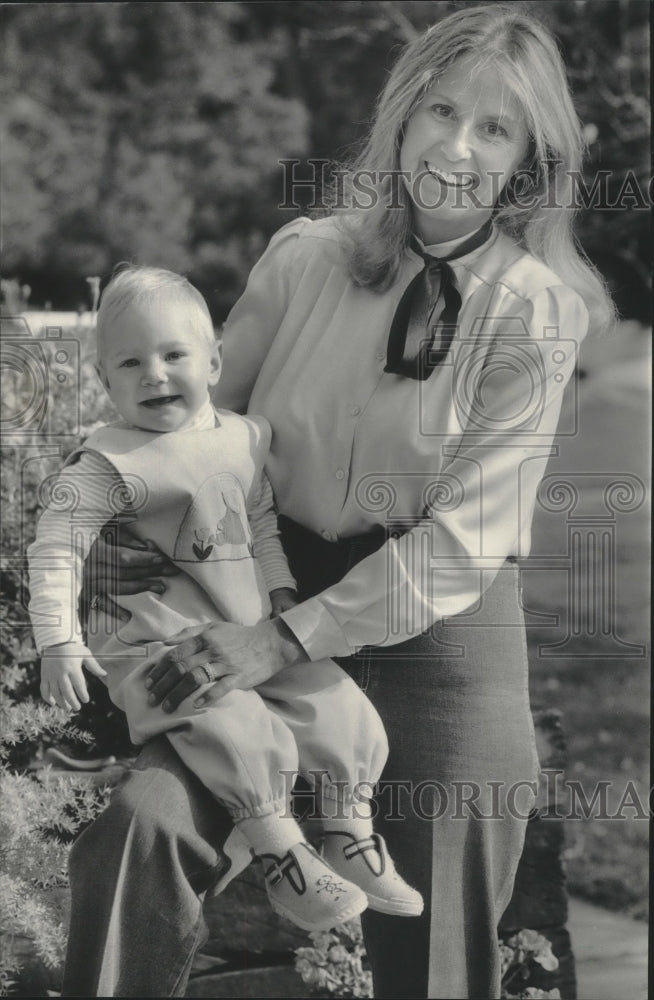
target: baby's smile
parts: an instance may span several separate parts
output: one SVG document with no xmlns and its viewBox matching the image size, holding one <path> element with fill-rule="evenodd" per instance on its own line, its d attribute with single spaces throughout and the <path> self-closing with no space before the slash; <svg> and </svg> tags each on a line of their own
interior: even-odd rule
<svg viewBox="0 0 654 1000">
<path fill-rule="evenodd" d="M 176 394 L 178 395 L 170 395 L 154 397 L 141 401 L 139 405 L 151 408 L 159 408 L 176 402 L 182 399 L 182 395 Z"/>
</svg>

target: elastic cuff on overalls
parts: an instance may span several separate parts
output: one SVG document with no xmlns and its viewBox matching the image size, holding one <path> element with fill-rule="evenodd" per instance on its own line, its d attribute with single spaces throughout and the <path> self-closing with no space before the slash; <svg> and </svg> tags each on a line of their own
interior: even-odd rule
<svg viewBox="0 0 654 1000">
<path fill-rule="evenodd" d="M 242 806 L 236 807 L 229 803 L 225 803 L 227 809 L 234 823 L 238 823 L 244 820 L 251 819 L 258 819 L 273 815 L 286 814 L 291 815 L 292 813 L 286 797 L 282 796 L 266 802 L 251 806 Z"/>
<path fill-rule="evenodd" d="M 257 855 L 271 853 L 282 856 L 289 850 L 305 840 L 302 831 L 288 807 L 283 811 L 255 817 L 251 816 L 238 822 L 237 828 L 247 840 L 253 852 Z"/>
</svg>

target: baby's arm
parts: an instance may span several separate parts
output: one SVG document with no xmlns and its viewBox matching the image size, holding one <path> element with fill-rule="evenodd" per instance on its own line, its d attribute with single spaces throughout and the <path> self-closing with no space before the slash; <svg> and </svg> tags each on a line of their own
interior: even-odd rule
<svg viewBox="0 0 654 1000">
<path fill-rule="evenodd" d="M 272 608 L 272 618 L 277 617 L 284 612 L 289 610 L 298 604 L 298 596 L 296 591 L 289 588 L 277 588 L 269 592 Z"/>
<path fill-rule="evenodd" d="M 270 596 L 273 618 L 298 604 L 296 583 L 291 574 L 280 540 L 272 488 L 264 472 L 258 485 L 252 490 L 248 502 L 247 513 L 253 537 L 255 555 L 259 562 Z"/>
<path fill-rule="evenodd" d="M 48 704 L 79 712 L 82 703 L 90 701 L 83 667 L 96 676 L 105 677 L 107 673 L 94 658 L 88 648 L 83 643 L 74 641 L 43 648 L 41 652 L 41 695 Z"/>
<path fill-rule="evenodd" d="M 84 452 L 77 463 L 64 469 L 51 490 L 48 504 L 40 519 L 35 540 L 28 550 L 30 589 L 30 611 L 36 644 L 42 658 L 42 695 L 48 703 L 77 711 L 81 701 L 88 701 L 88 692 L 82 670 L 83 666 L 99 677 L 106 673 L 95 660 L 85 644 L 77 612 L 77 605 L 81 584 L 83 563 L 93 542 L 112 515 L 109 497 L 116 494 L 111 487 L 119 478 L 99 456 Z"/>
</svg>

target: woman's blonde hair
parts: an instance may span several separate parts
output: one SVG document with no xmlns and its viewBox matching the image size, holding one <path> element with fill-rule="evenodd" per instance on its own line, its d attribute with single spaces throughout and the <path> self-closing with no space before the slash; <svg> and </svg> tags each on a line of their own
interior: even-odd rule
<svg viewBox="0 0 654 1000">
<path fill-rule="evenodd" d="M 520 167 L 529 187 L 527 200 L 511 194 L 511 180 L 498 200 L 494 214 L 495 223 L 516 242 L 549 267 L 582 295 L 592 315 L 593 328 L 606 328 L 614 318 L 614 308 L 600 276 L 575 243 L 572 228 L 574 218 L 575 178 L 581 167 L 584 150 L 580 121 L 574 109 L 561 56 L 552 35 L 536 20 L 513 4 L 466 8 L 449 15 L 407 45 L 395 65 L 378 102 L 375 118 L 361 153 L 349 169 L 338 201 L 348 206 L 354 177 L 363 170 L 368 187 L 376 190 L 373 206 L 341 212 L 332 202 L 339 224 L 347 235 L 346 250 L 351 277 L 359 285 L 382 290 L 394 282 L 412 229 L 411 199 L 403 183 L 393 185 L 392 174 L 400 170 L 400 152 L 405 124 L 436 78 L 462 56 L 475 56 L 479 70 L 494 67 L 521 104 L 530 136 L 528 158 Z"/>
</svg>

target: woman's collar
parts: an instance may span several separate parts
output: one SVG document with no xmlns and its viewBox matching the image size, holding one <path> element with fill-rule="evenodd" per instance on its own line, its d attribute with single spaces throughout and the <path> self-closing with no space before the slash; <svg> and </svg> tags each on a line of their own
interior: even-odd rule
<svg viewBox="0 0 654 1000">
<path fill-rule="evenodd" d="M 414 234 L 413 238 L 425 254 L 438 258 L 448 256 L 454 252 L 458 246 L 462 245 L 467 240 L 471 238 L 472 233 L 469 233 L 449 241 L 431 244 L 425 244 L 418 235 Z M 478 250 L 488 246 L 489 242 L 495 238 L 496 230 L 494 226 L 488 240 L 486 240 Z M 473 249 L 471 253 L 477 252 Z"/>
</svg>

